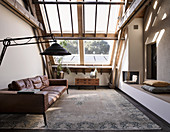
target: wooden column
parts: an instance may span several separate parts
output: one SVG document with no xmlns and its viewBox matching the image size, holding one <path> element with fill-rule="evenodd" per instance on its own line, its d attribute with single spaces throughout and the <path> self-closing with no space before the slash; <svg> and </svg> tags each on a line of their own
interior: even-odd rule
<svg viewBox="0 0 170 132">
<path fill-rule="evenodd" d="M 79 40 L 79 44 L 80 58 L 80 65 L 84 65 L 84 49 L 83 40 Z"/>
<path fill-rule="evenodd" d="M 83 5 L 82 4 L 78 4 L 77 6 L 78 16 L 78 25 L 79 37 L 83 37 L 83 20 L 82 22 L 83 18 Z M 84 65 L 84 49 L 83 40 L 79 40 L 79 49 L 80 53 L 79 51 L 80 55 L 80 65 Z M 78 0 L 76 1 L 80 2 L 83 0 Z"/>
<path fill-rule="evenodd" d="M 116 73 L 117 71 L 116 70 L 119 58 L 120 53 L 122 46 L 122 42 L 121 38 L 123 34 L 122 32 L 124 31 L 121 30 L 119 31 L 118 40 L 116 44 L 118 47 L 116 51 L 114 52 L 116 52 L 115 61 L 114 61 L 112 75 L 113 75 L 112 78 L 113 76 L 112 81 L 112 87 L 115 88 L 116 86 L 115 81 L 116 83 Z"/>
</svg>

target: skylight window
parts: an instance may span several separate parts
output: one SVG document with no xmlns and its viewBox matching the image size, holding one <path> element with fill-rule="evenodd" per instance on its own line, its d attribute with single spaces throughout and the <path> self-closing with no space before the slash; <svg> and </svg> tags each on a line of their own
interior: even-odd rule
<svg viewBox="0 0 170 132">
<path fill-rule="evenodd" d="M 63 64 L 78 64 L 80 60 L 78 46 L 79 48 L 78 44 L 78 40 L 58 40 L 57 43 L 58 43 L 68 51 L 72 54 L 71 55 L 65 56 L 63 56 Z M 55 56 L 53 57 L 56 64 L 57 64 L 58 59 L 62 56 Z M 65 45 L 66 43 L 66 47 Z"/>
<path fill-rule="evenodd" d="M 85 63 L 88 64 L 109 64 L 110 62 L 110 57 L 112 50 L 113 46 L 113 42 L 115 41 L 112 40 L 86 40 L 84 41 L 85 55 Z"/>
<path fill-rule="evenodd" d="M 63 40 L 57 40 L 58 43 L 63 42 L 65 38 L 64 37 L 74 37 L 83 38 L 83 45 L 81 42 L 81 47 L 79 51 L 79 43 L 78 45 L 79 40 L 65 40 L 67 43 L 67 50 L 72 53 L 72 55 L 63 57 L 63 64 L 80 64 L 80 56 L 79 52 L 82 52 L 84 53 L 84 57 L 81 53 L 81 63 L 88 64 L 110 64 L 111 55 L 113 46 L 114 40 L 90 40 L 86 40 L 86 37 L 108 37 L 115 36 L 115 34 L 118 22 L 118 18 L 120 10 L 121 5 L 117 4 L 95 4 L 97 3 L 89 4 L 83 4 L 83 2 L 96 2 L 95 0 L 82 0 L 80 4 L 74 3 L 70 4 L 69 2 L 77 2 L 77 0 L 40 0 L 38 1 L 53 2 L 55 3 L 40 3 L 40 7 L 47 34 L 52 34 L 57 37 L 63 36 Z M 97 2 L 118 2 L 122 2 L 122 0 L 98 0 Z M 59 57 L 54 56 L 55 64 L 59 58 Z M 56 2 L 68 2 L 62 5 Z M 84 51 L 83 50 L 82 46 L 84 47 Z"/>
<path fill-rule="evenodd" d="M 82 4 L 82 16 L 81 20 L 84 26 L 82 26 L 82 31 L 86 30 L 85 31 L 86 34 L 91 33 L 115 33 L 118 20 L 120 5 L 116 5 L 102 4 L 104 5 L 98 4 L 86 4 L 83 6 Z M 78 26 L 79 24 L 78 19 L 78 15 L 77 4 L 40 4 L 40 6 L 47 33 L 50 33 L 50 29 L 51 29 L 51 33 L 61 33 L 61 37 L 63 33 L 67 33 L 74 34 L 78 33 Z M 121 2 L 121 0 L 98 0 L 98 2 Z M 70 2 L 70 0 L 57 0 L 57 2 Z M 96 0 L 84 0 L 84 2 L 96 2 Z M 56 2 L 56 0 L 44 0 L 45 2 Z M 77 0 L 71 0 L 71 2 L 77 2 Z M 39 0 L 39 1 L 43 1 L 43 0 Z"/>
</svg>

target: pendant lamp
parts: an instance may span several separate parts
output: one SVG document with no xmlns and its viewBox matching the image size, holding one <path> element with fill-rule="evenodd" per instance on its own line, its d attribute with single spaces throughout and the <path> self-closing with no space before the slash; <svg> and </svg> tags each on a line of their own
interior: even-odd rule
<svg viewBox="0 0 170 132">
<path fill-rule="evenodd" d="M 42 55 L 54 55 L 58 56 L 71 55 L 71 53 L 70 53 L 65 49 L 61 46 L 59 45 L 61 44 L 55 43 L 53 44 L 44 51 L 45 52 L 39 53 Z"/>
</svg>

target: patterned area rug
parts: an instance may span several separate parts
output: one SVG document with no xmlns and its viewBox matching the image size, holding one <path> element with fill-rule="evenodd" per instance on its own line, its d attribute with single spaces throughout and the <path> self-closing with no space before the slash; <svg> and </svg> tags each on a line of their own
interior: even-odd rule
<svg viewBox="0 0 170 132">
<path fill-rule="evenodd" d="M 29 128 L 34 129 L 42 129 L 65 130 L 141 130 L 162 129 L 145 115 L 133 105 L 118 93 L 114 90 L 108 89 L 99 89 L 95 90 L 70 90 L 70 95 L 64 94 L 61 99 L 54 103 L 51 108 L 49 108 L 46 114 L 47 115 L 48 127 L 44 127 L 43 116 L 41 115 L 35 115 L 25 114 L 27 115 L 10 114 L 6 115 L 6 114 L 0 115 L 0 128 L 18 128 L 25 129 Z"/>
</svg>

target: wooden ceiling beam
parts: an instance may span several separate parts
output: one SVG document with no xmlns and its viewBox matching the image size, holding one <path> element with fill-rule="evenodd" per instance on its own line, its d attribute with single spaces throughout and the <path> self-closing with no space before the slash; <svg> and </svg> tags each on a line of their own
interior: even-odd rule
<svg viewBox="0 0 170 132">
<path fill-rule="evenodd" d="M 56 37 L 52 36 L 54 37 L 44 37 L 44 41 L 45 39 L 48 40 L 52 39 L 59 40 L 118 40 L 118 38 L 116 37 Z M 124 38 L 121 38 L 121 40 L 124 40 Z"/>
<path fill-rule="evenodd" d="M 83 18 L 82 15 L 82 5 L 77 5 L 78 19 L 78 25 L 79 37 L 82 37 L 83 36 L 82 31 L 82 25 L 83 27 L 82 18 Z M 77 0 L 80 1 L 82 0 Z"/>
<path fill-rule="evenodd" d="M 120 2 L 106 2 L 92 1 L 93 2 L 87 1 L 83 1 L 77 0 L 77 2 L 59 1 L 58 2 L 52 1 L 44 1 L 46 2 L 42 1 L 33 1 L 33 4 L 75 4 L 79 5 L 88 4 L 98 4 L 105 5 L 109 4 L 118 5 L 123 5 L 126 3 L 122 1 Z"/>
<path fill-rule="evenodd" d="M 105 36 L 105 33 L 96 33 L 96 37 L 105 37 L 107 38 L 108 37 L 117 37 L 117 34 L 108 34 L 107 33 L 107 37 Z M 72 37 L 72 33 L 63 33 L 63 37 Z M 87 34 L 86 32 L 85 36 L 82 37 L 94 37 L 94 33 L 89 33 Z M 55 37 L 59 37 L 62 35 L 59 33 L 53 33 L 53 36 Z M 79 37 L 79 34 L 78 33 L 74 33 L 74 37 Z M 50 36 L 49 32 L 48 34 L 45 35 Z"/>
<path fill-rule="evenodd" d="M 18 2 L 15 0 L 16 1 L 12 0 L 0 0 L 0 4 L 1 4 L 12 12 L 26 22 L 33 27 L 38 28 L 42 30 L 44 30 L 44 29 L 41 23 L 29 12 Z"/>
</svg>

